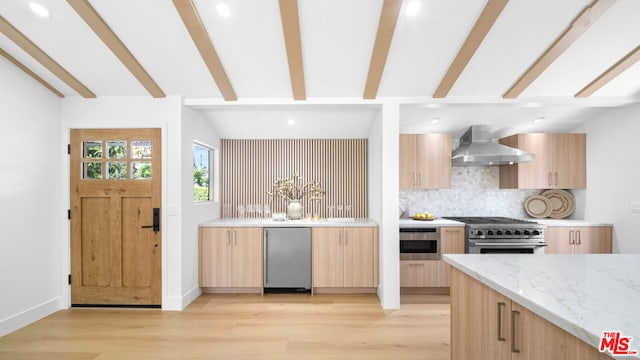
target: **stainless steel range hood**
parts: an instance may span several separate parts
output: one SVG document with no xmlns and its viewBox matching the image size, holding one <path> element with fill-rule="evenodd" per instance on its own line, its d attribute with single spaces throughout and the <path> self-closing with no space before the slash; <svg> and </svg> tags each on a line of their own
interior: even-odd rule
<svg viewBox="0 0 640 360">
<path fill-rule="evenodd" d="M 474 125 L 469 128 L 460 139 L 460 146 L 452 152 L 452 166 L 475 166 L 498 165 L 507 165 L 516 163 L 532 161 L 535 159 L 535 155 L 524 151 L 497 143 L 492 141 L 492 134 L 488 125 Z"/>
</svg>

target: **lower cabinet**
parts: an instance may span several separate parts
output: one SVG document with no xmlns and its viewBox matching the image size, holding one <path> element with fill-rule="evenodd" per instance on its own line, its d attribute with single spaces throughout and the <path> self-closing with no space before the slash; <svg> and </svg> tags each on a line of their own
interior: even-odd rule
<svg viewBox="0 0 640 360">
<path fill-rule="evenodd" d="M 405 288 L 436 287 L 450 287 L 450 266 L 443 259 L 438 260 L 400 260 L 400 286 Z M 441 256 L 445 254 L 460 253 L 464 253 L 464 227 L 442 227 L 440 244 L 441 248 Z"/>
<path fill-rule="evenodd" d="M 244 228 L 240 227 L 226 228 L 209 227 L 200 229 L 199 244 L 199 286 L 207 288 L 252 288 L 258 292 L 262 290 L 262 228 Z"/>
<path fill-rule="evenodd" d="M 545 254 L 580 254 L 603 253 L 612 253 L 612 228 L 608 226 L 585 226 L 581 227 L 565 226 L 548 226 L 545 231 L 545 240 L 548 245 L 545 249 Z"/>
<path fill-rule="evenodd" d="M 378 251 L 377 228 L 367 227 L 317 227 L 312 230 L 313 265 L 312 280 L 313 288 L 372 288 L 377 287 L 378 279 L 377 271 L 378 267 Z"/>
<path fill-rule="evenodd" d="M 576 360 L 609 359 L 607 355 L 556 326 L 508 298 L 458 270 L 452 269 L 451 301 L 451 360 L 476 359 L 522 359 L 553 360 L 557 359 Z"/>
</svg>

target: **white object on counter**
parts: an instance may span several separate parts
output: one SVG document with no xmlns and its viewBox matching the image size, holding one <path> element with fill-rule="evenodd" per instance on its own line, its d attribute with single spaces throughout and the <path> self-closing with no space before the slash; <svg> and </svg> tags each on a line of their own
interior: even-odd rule
<svg viewBox="0 0 640 360">
<path fill-rule="evenodd" d="M 515 301 L 545 319 L 598 349 L 603 331 L 621 331 L 623 336 L 633 336 L 631 349 L 640 349 L 640 277 L 640 254 L 538 255 L 495 255 L 445 254 L 444 259 L 448 263 L 491 288 Z"/>
</svg>

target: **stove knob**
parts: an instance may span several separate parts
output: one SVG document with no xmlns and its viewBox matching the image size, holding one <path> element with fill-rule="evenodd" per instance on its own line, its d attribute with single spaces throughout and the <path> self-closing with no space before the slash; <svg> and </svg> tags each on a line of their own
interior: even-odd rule
<svg viewBox="0 0 640 360">
<path fill-rule="evenodd" d="M 512 231 L 510 230 L 506 230 L 506 235 L 512 235 Z"/>
<path fill-rule="evenodd" d="M 487 235 L 493 235 L 494 234 L 492 230 L 488 230 L 487 233 Z"/>
<path fill-rule="evenodd" d="M 533 235 L 537 236 L 540 235 L 540 231 L 536 230 L 534 230 L 533 233 Z"/>
<path fill-rule="evenodd" d="M 515 233 L 513 234 L 517 235 L 521 235 L 521 231 L 519 230 L 515 230 Z"/>
<path fill-rule="evenodd" d="M 480 230 L 479 229 L 476 233 L 476 235 L 481 236 L 483 235 L 483 232 Z"/>
<path fill-rule="evenodd" d="M 499 235 L 503 235 L 503 231 L 501 230 L 497 230 L 496 234 Z"/>
<path fill-rule="evenodd" d="M 529 230 L 525 230 L 524 233 L 524 235 L 530 235 L 530 231 Z"/>
</svg>

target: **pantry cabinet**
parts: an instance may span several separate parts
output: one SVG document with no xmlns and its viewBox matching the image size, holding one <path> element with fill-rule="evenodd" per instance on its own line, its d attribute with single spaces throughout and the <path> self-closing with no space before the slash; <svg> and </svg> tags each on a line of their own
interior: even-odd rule
<svg viewBox="0 0 640 360">
<path fill-rule="evenodd" d="M 522 360 L 526 359 L 547 360 L 563 359 L 568 360 L 584 360 L 609 359 L 609 357 L 596 349 L 527 309 L 523 306 L 456 269 L 452 269 L 451 304 L 451 360 L 480 359 L 507 360 Z"/>
<path fill-rule="evenodd" d="M 536 189 L 581 189 L 586 187 L 586 134 L 572 134 L 527 133 L 529 134 L 516 134 L 499 140 L 501 144 L 517 148 L 536 155 L 535 161 L 500 166 L 500 188 Z"/>
<path fill-rule="evenodd" d="M 400 189 L 425 189 L 450 188 L 451 176 L 451 138 L 450 134 L 400 134 L 400 156 L 399 160 L 400 168 Z"/>
<path fill-rule="evenodd" d="M 545 230 L 545 240 L 548 245 L 545 249 L 545 254 L 581 254 L 608 253 L 612 253 L 612 228 L 608 226 L 548 226 Z"/>
<path fill-rule="evenodd" d="M 439 260 L 400 260 L 400 286 L 404 288 L 419 288 L 450 287 L 450 272 L 451 266 L 441 259 Z M 464 227 L 459 227 L 442 227 L 440 244 L 441 248 L 441 257 L 445 254 L 464 253 Z"/>
<path fill-rule="evenodd" d="M 205 288 L 252 288 L 254 292 L 261 292 L 262 284 L 262 228 L 220 227 L 200 228 L 199 245 L 199 286 Z"/>
<path fill-rule="evenodd" d="M 313 288 L 373 288 L 377 286 L 378 278 L 377 274 L 378 264 L 377 229 L 372 227 L 317 227 L 312 229 L 313 257 Z"/>
</svg>

